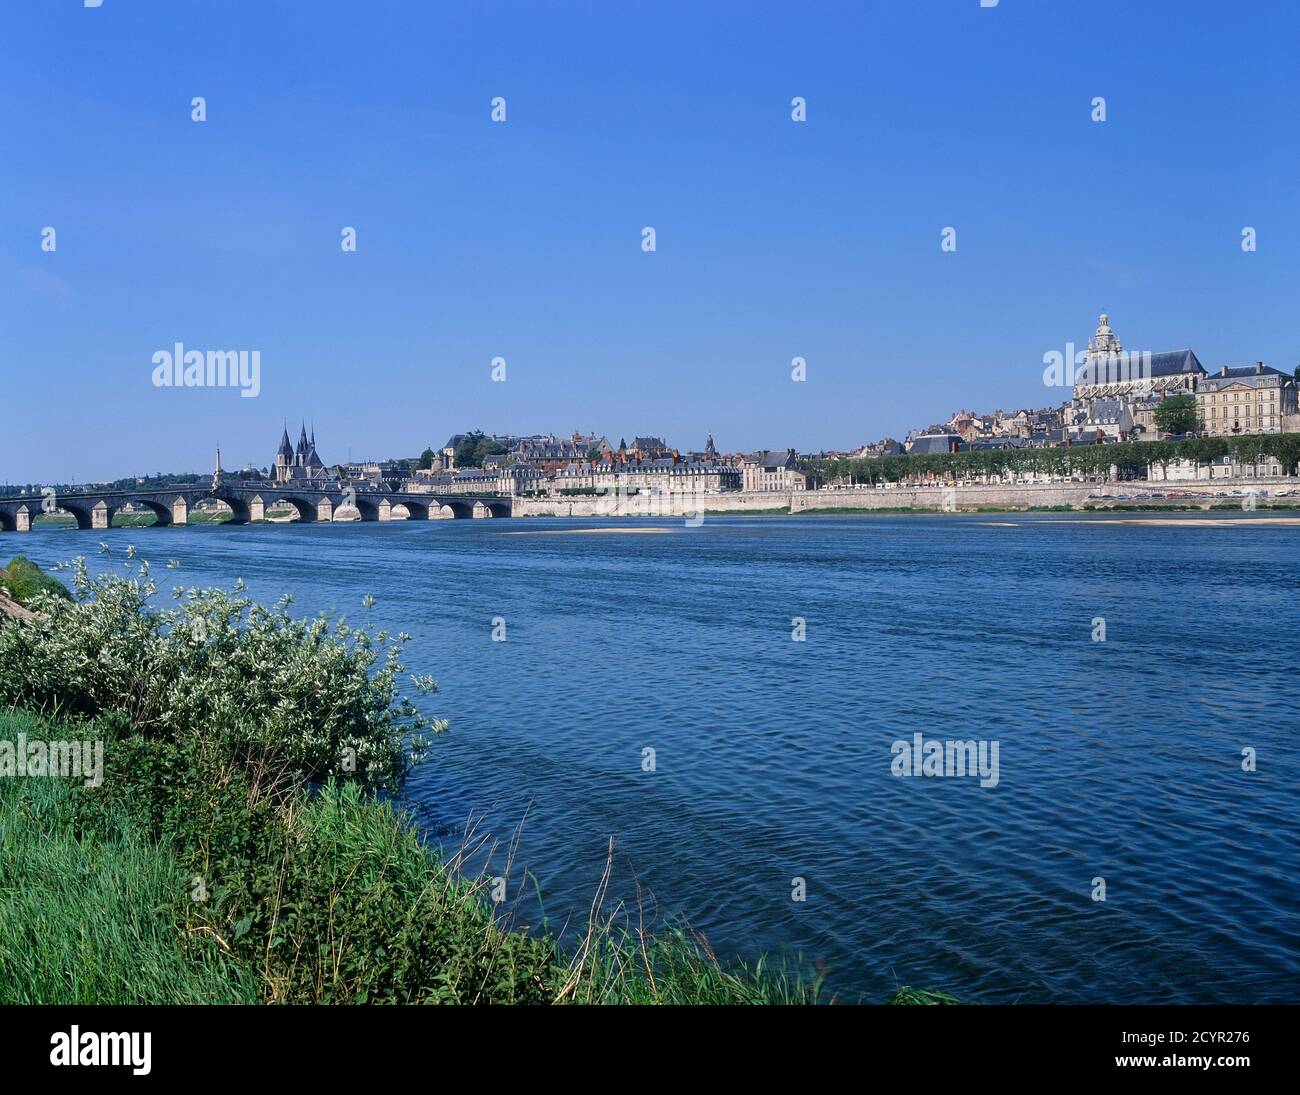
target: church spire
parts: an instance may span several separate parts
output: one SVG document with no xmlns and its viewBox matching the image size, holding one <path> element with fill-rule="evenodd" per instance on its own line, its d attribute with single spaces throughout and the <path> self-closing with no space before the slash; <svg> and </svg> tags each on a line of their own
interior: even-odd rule
<svg viewBox="0 0 1300 1095">
<path fill-rule="evenodd" d="M 1103 311 L 1099 317 L 1099 324 L 1093 337 L 1089 340 L 1088 349 L 1090 357 L 1102 357 L 1116 355 L 1122 352 L 1122 347 L 1119 339 L 1110 327 L 1108 314 Z"/>
</svg>

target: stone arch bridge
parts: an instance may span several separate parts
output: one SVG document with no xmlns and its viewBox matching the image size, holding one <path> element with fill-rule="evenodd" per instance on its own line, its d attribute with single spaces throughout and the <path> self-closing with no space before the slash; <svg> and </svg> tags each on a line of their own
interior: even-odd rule
<svg viewBox="0 0 1300 1095">
<path fill-rule="evenodd" d="M 91 492 L 0 498 L 0 531 L 30 531 L 33 521 L 44 513 L 66 512 L 75 518 L 79 529 L 109 529 L 114 516 L 129 503 L 135 509 L 154 512 L 158 525 L 186 524 L 190 509 L 206 499 L 224 502 L 232 512 L 232 524 L 264 520 L 267 510 L 291 506 L 301 522 L 333 521 L 334 511 L 348 504 L 356 508 L 362 521 L 385 521 L 394 519 L 392 510 L 399 505 L 405 507 L 411 520 L 508 517 L 512 511 L 510 497 L 495 495 L 452 495 L 380 490 L 349 486 L 320 488 L 280 484 L 234 482 L 216 486 L 181 486 L 149 491 Z"/>
</svg>

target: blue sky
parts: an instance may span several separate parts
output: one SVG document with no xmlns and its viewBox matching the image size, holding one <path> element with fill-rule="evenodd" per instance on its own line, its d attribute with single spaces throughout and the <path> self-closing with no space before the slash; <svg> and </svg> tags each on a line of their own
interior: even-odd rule
<svg viewBox="0 0 1300 1095">
<path fill-rule="evenodd" d="M 207 470 L 218 441 L 228 466 L 271 461 L 283 421 L 313 420 L 324 460 L 409 455 L 458 431 L 660 434 L 679 447 L 700 447 L 710 431 L 721 449 L 850 447 L 968 410 L 1050 405 L 1065 393 L 1042 385 L 1043 353 L 1087 340 L 1104 306 L 1127 349 L 1193 348 L 1207 368 L 1260 359 L 1288 371 L 1300 362 L 1297 40 L 1295 4 L 1038 0 L 882 0 L 853 3 L 443 3 L 174 0 L 46 0 L 0 7 L 0 367 L 7 410 L 0 428 L 0 481 L 92 480 L 164 470 Z M 262 393 L 153 387 L 151 355 L 180 341 L 188 348 L 261 350 Z M 1242 227 L 1258 229 L 1258 252 L 1241 251 Z M 490 121 L 492 97 L 506 97 L 508 121 Z M 792 97 L 806 97 L 808 121 L 790 121 Z M 193 96 L 206 97 L 208 121 L 190 121 Z M 357 252 L 340 250 L 342 227 L 357 228 Z M 792 357 L 807 359 L 807 381 L 790 381 Z M 43 227 L 57 228 L 57 252 L 41 252 Z M 957 252 L 940 250 L 943 227 L 957 228 Z M 507 382 L 490 380 L 493 357 L 507 359 Z M 1107 122 L 1089 119 L 1096 95 L 1107 98 Z M 640 249 L 645 225 L 657 229 L 657 251 Z"/>
</svg>

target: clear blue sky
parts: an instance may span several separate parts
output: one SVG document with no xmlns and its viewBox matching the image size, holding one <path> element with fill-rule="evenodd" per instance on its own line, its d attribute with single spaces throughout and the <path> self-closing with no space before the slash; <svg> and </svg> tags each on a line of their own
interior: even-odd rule
<svg viewBox="0 0 1300 1095">
<path fill-rule="evenodd" d="M 1300 360 L 1299 20 L 1294 3 L 1025 0 L 884 0 L 850 3 L 449 3 L 223 0 L 45 0 L 0 7 L 0 399 L 0 481 L 57 481 L 208 468 L 218 440 L 228 465 L 271 461 L 283 421 L 314 420 L 323 460 L 415 454 L 456 431 L 658 433 L 679 447 L 701 446 L 710 430 L 721 449 L 849 447 L 969 410 L 1049 405 L 1063 394 L 1042 386 L 1042 354 L 1087 339 L 1103 306 L 1128 349 L 1193 348 L 1207 368 L 1259 359 L 1290 371 Z M 262 393 L 153 387 L 151 355 L 179 341 L 195 349 L 260 349 Z M 341 227 L 357 227 L 358 252 L 340 251 Z M 1241 252 L 1242 227 L 1258 228 L 1258 252 Z M 490 121 L 490 99 L 507 98 L 508 122 Z M 789 120 L 794 95 L 808 100 L 807 123 Z M 194 95 L 207 98 L 208 121 L 189 120 Z M 789 380 L 794 355 L 808 360 L 808 381 Z M 939 249 L 944 226 L 958 229 L 956 254 Z M 1109 120 L 1089 120 L 1095 95 L 1106 96 Z M 489 379 L 495 355 L 507 358 L 507 383 Z M 56 253 L 39 249 L 45 225 L 58 229 Z M 644 225 L 656 227 L 658 251 L 640 250 Z"/>
</svg>

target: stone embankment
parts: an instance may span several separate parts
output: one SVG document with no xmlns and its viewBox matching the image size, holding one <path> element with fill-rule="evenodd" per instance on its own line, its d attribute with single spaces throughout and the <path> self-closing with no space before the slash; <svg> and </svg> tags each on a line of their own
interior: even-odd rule
<svg viewBox="0 0 1300 1095">
<path fill-rule="evenodd" d="M 606 516 L 687 517 L 703 508 L 705 513 L 762 513 L 776 511 L 798 513 L 810 510 L 881 510 L 914 509 L 918 511 L 959 512 L 989 508 L 1028 509 L 1104 507 L 1125 504 L 1198 506 L 1207 509 L 1216 503 L 1233 502 L 1253 491 L 1262 505 L 1282 491 L 1294 491 L 1294 501 L 1300 505 L 1300 479 L 1291 477 L 1262 479 L 1221 479 L 1192 482 L 1049 483 L 1040 484 L 828 489 L 794 492 L 739 492 L 699 495 L 622 495 L 513 499 L 513 516 L 598 517 Z"/>
</svg>

